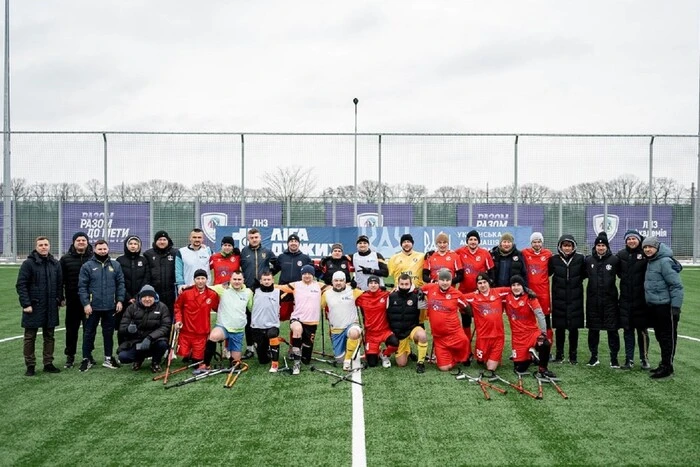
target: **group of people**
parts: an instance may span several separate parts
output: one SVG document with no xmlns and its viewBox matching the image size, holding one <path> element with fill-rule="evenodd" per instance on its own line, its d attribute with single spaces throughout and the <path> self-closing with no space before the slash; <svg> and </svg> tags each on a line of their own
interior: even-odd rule
<svg viewBox="0 0 700 467">
<path fill-rule="evenodd" d="M 578 329 L 587 326 L 591 366 L 599 365 L 598 350 L 601 329 L 607 331 L 611 367 L 619 368 L 620 328 L 624 329 L 625 368 L 633 368 L 636 338 L 642 368 L 649 369 L 647 328 L 652 325 L 661 348 L 661 362 L 651 375 L 653 379 L 673 375 L 677 328 L 683 297 L 679 266 L 668 247 L 653 237 L 645 239 L 633 229 L 625 233 L 625 248 L 613 255 L 604 232 L 597 236 L 591 256 L 576 253 L 576 241 L 570 234 L 560 237 L 555 254 L 544 247 L 542 234 L 533 232 L 528 249 L 518 250 L 510 233 L 503 234 L 498 245 L 489 251 L 481 247 L 477 230 L 468 232 L 466 245 L 451 251 L 448 234 L 440 233 L 435 239 L 436 251 L 416 252 L 411 234 L 401 236 L 401 251 L 387 259 L 372 249 L 367 235 L 358 236 L 355 254 L 346 254 L 342 244 L 332 244 L 331 255 L 316 263 L 301 251 L 299 236 L 289 235 L 286 250 L 278 256 L 262 245 L 260 232 L 254 228 L 247 231 L 247 245 L 239 250 L 230 235 L 222 239 L 220 252 L 214 253 L 204 243 L 201 229 L 192 229 L 187 247 L 176 249 L 166 231 L 157 231 L 151 249 L 141 253 L 141 240 L 133 235 L 124 241 L 124 254 L 111 260 L 107 241 L 99 240 L 92 246 L 83 232 L 75 233 L 70 250 L 57 261 L 51 254 L 47 237 L 36 239 L 36 247 L 21 267 L 16 285 L 23 313 L 25 373 L 31 377 L 36 372 L 35 343 L 39 328 L 44 337 L 43 370 L 51 374 L 61 371 L 53 364 L 54 336 L 60 306 L 66 305 L 66 369 L 75 366 L 79 328 L 83 325 L 81 371 L 88 371 L 96 362 L 92 355 L 97 328 L 100 323 L 104 342 L 104 367 L 112 369 L 129 362 L 136 371 L 151 356 L 151 370 L 158 373 L 175 331 L 179 335 L 177 353 L 187 363 L 197 364 L 195 373 L 208 372 L 219 342 L 224 343 L 222 352 L 232 363 L 255 356 L 274 373 L 279 369 L 281 343 L 288 343 L 295 375 L 313 360 L 313 347 L 319 324 L 328 326 L 334 357 L 347 371 L 362 348 L 368 366 L 391 367 L 391 357 L 400 368 L 415 360 L 417 373 L 424 373 L 427 359 L 444 372 L 474 359 L 492 374 L 501 364 L 505 338 L 503 314 L 507 315 L 511 331 L 511 358 L 516 372 L 523 373 L 534 361 L 538 375 L 553 378 L 548 362 L 562 362 L 567 331 L 569 338 L 569 363 L 577 364 Z M 289 342 L 280 333 L 280 322 L 289 320 Z M 432 351 L 428 350 L 427 320 L 432 338 Z M 384 279 L 393 278 L 393 289 L 386 288 Z M 115 357 L 113 337 L 116 328 L 118 349 Z M 584 312 L 584 278 L 588 280 Z M 213 329 L 210 320 L 211 312 L 217 312 Z"/>
</svg>

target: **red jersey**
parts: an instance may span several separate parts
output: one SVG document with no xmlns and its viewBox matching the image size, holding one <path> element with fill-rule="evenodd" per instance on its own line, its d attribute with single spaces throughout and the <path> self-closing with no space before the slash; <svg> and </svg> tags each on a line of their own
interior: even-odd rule
<svg viewBox="0 0 700 467">
<path fill-rule="evenodd" d="M 451 250 L 448 250 L 445 254 L 441 254 L 437 251 L 430 256 L 424 263 L 423 269 L 430 271 L 430 280 L 436 282 L 437 280 L 438 273 L 441 269 L 445 268 L 451 271 L 454 278 L 456 271 L 462 269 L 462 264 L 458 254 Z"/>
<path fill-rule="evenodd" d="M 224 257 L 220 251 L 211 255 L 209 262 L 209 268 L 213 271 L 212 276 L 214 285 L 228 283 L 233 272 L 240 270 L 240 256 L 234 254 Z"/>
<path fill-rule="evenodd" d="M 387 318 L 387 304 L 389 293 L 388 291 L 379 290 L 376 292 L 365 291 L 355 299 L 356 305 L 361 308 L 364 318 L 364 326 L 367 332 L 373 333 L 385 331 L 390 329 Z"/>
<path fill-rule="evenodd" d="M 431 331 L 433 336 L 438 338 L 448 336 L 456 332 L 463 333 L 460 314 L 460 310 L 466 307 L 466 302 L 461 292 L 453 287 L 449 287 L 446 291 L 442 291 L 437 283 L 425 284 L 422 288 L 426 295 L 428 315 Z"/>
<path fill-rule="evenodd" d="M 502 316 L 503 312 L 503 298 L 511 292 L 509 287 L 499 287 L 490 289 L 489 293 L 485 295 L 479 291 L 465 295 L 465 299 L 472 306 L 473 318 L 477 337 L 482 339 L 491 338 L 504 338 L 504 328 Z"/>
<path fill-rule="evenodd" d="M 542 248 L 538 254 L 531 248 L 524 248 L 521 253 L 525 260 L 528 275 L 527 279 L 528 287 L 536 294 L 541 306 L 543 312 L 546 316 L 550 314 L 550 286 L 548 266 L 549 261 L 553 254 L 549 249 Z"/>
<path fill-rule="evenodd" d="M 472 253 L 468 246 L 463 246 L 454 251 L 460 259 L 464 273 L 464 277 L 462 281 L 459 285 L 459 290 L 463 293 L 470 293 L 477 290 L 476 281 L 477 275 L 482 272 L 486 272 L 494 267 L 493 259 L 489 251 L 483 248 L 478 248 Z"/>
<path fill-rule="evenodd" d="M 513 348 L 526 347 L 530 345 L 533 334 L 538 334 L 542 332 L 539 328 L 534 310 L 541 307 L 537 299 L 530 299 L 525 293 L 516 298 L 511 292 L 505 299 L 505 310 L 511 327 L 512 345 Z"/>
<path fill-rule="evenodd" d="M 185 288 L 181 294 L 177 297 L 174 307 L 175 322 L 182 322 L 183 326 L 182 331 L 195 334 L 207 334 L 211 331 L 210 316 L 210 312 L 218 310 L 219 301 L 219 297 L 217 293 L 210 288 L 206 288 L 201 292 L 194 286 L 190 286 Z"/>
</svg>

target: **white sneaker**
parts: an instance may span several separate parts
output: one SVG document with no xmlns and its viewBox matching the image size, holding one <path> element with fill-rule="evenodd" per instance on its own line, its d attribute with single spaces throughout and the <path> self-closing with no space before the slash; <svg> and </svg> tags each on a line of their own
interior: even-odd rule
<svg viewBox="0 0 700 467">
<path fill-rule="evenodd" d="M 382 362 L 382 363 L 383 368 L 391 368 L 391 364 L 390 357 L 387 356 L 381 353 L 380 352 L 379 356 Z"/>
<path fill-rule="evenodd" d="M 279 364 L 276 363 L 272 364 L 269 370 L 270 373 L 276 373 L 278 370 L 278 365 Z"/>
<path fill-rule="evenodd" d="M 292 374 L 293 375 L 299 375 L 300 373 L 301 361 L 299 360 L 295 360 L 293 365 Z"/>
<path fill-rule="evenodd" d="M 352 361 L 349 359 L 345 359 L 343 362 L 343 370 L 346 371 L 350 371 L 352 368 Z"/>
</svg>

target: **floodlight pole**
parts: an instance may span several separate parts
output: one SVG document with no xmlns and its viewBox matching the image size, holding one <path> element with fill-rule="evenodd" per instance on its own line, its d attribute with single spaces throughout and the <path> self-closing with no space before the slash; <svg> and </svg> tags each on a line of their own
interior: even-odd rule
<svg viewBox="0 0 700 467">
<path fill-rule="evenodd" d="M 358 97 L 353 99 L 354 109 L 354 192 L 353 215 L 353 225 L 357 228 L 358 204 L 358 187 L 357 178 L 358 170 L 357 147 L 357 106 L 359 101 Z"/>
<path fill-rule="evenodd" d="M 11 167 L 10 134 L 10 85 L 9 62 L 10 57 L 9 40 L 9 0 L 5 0 L 4 59 L 4 127 L 3 150 L 3 236 L 2 244 L 3 248 L 3 256 L 10 258 L 14 256 L 13 246 L 13 229 L 14 223 L 12 220 L 12 188 Z"/>
</svg>

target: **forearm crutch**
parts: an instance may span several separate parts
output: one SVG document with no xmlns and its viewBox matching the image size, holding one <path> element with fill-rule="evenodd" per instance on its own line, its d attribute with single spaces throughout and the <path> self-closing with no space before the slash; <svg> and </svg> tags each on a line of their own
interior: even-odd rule
<svg viewBox="0 0 700 467">
<path fill-rule="evenodd" d="M 518 391 L 519 393 L 524 394 L 534 399 L 538 399 L 537 395 L 534 394 L 523 387 L 520 386 L 512 383 L 498 375 L 494 374 L 496 379 Z"/>
<path fill-rule="evenodd" d="M 153 381 L 157 381 L 161 379 L 165 379 L 163 384 L 167 384 L 166 376 L 172 376 L 187 370 L 198 366 L 203 363 L 203 361 L 199 361 L 188 365 L 169 372 L 169 374 L 160 374 L 152 378 Z"/>
<path fill-rule="evenodd" d="M 542 383 L 551 384 L 563 399 L 568 399 L 568 396 L 561 388 L 557 383 L 557 378 L 542 377 L 534 376 L 537 380 L 539 385 L 540 391 L 542 390 Z"/>
<path fill-rule="evenodd" d="M 340 381 L 341 380 L 357 384 L 363 386 L 364 383 L 350 379 L 346 379 L 348 375 L 340 375 L 333 372 L 327 370 L 319 369 L 312 365 L 309 369 L 312 372 L 317 371 L 320 373 L 336 378 Z M 332 387 L 336 385 L 332 383 Z M 362 368 L 358 368 L 358 370 L 360 369 Z"/>
<path fill-rule="evenodd" d="M 168 355 L 165 374 L 164 375 L 164 384 L 166 384 L 171 373 L 170 372 L 171 363 L 176 353 L 179 339 L 180 330 L 177 326 L 173 325 L 171 328 L 169 343 L 170 341 L 170 346 L 168 351 Z"/>
<path fill-rule="evenodd" d="M 244 362 L 237 362 L 231 369 L 228 374 L 226 381 L 223 388 L 232 388 L 236 382 L 240 374 L 248 370 L 248 365 Z"/>
<path fill-rule="evenodd" d="M 212 370 L 199 374 L 178 382 L 170 385 L 164 386 L 165 389 L 169 389 L 174 387 L 178 387 L 207 378 L 213 376 L 226 373 L 228 370 L 221 368 Z"/>
</svg>

